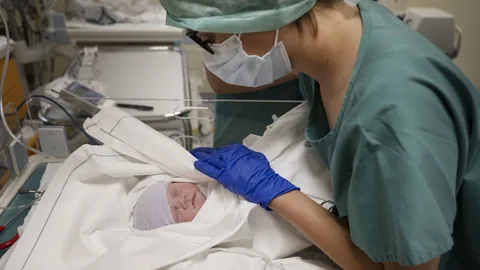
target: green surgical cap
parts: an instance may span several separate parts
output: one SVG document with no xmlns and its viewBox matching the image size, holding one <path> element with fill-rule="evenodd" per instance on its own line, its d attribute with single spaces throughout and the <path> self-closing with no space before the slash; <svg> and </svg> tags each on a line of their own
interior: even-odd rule
<svg viewBox="0 0 480 270">
<path fill-rule="evenodd" d="M 203 32 L 222 33 L 239 33 L 262 32 L 276 30 L 293 22 L 301 17 L 314 7 L 318 0 L 160 0 L 160 2 L 167 12 L 167 25 Z"/>
</svg>

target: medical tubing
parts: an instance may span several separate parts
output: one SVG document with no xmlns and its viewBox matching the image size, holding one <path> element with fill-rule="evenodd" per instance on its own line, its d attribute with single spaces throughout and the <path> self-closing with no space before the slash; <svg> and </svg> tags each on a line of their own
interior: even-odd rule
<svg viewBox="0 0 480 270">
<path fill-rule="evenodd" d="M 36 198 L 32 200 L 32 201 L 27 204 L 16 206 L 0 206 L 0 210 L 11 210 L 22 209 L 22 210 L 27 207 L 33 206 L 34 205 L 38 202 L 40 201 L 42 196 L 40 196 Z"/>
<path fill-rule="evenodd" d="M 34 29 L 34 26 L 32 26 L 31 22 L 28 16 L 27 9 L 26 11 L 26 6 L 21 3 L 20 4 L 18 0 L 14 0 L 14 3 L 15 7 L 18 11 L 22 20 L 22 24 L 25 24 L 28 29 L 33 33 L 36 35 L 38 35 L 41 33 L 37 30 L 39 29 Z M 29 1 L 25 1 L 28 3 L 29 3 Z"/>
<path fill-rule="evenodd" d="M 58 0 L 53 0 L 49 3 L 44 3 L 43 10 L 40 15 L 39 20 L 39 25 L 42 25 L 43 20 L 44 20 L 47 15 L 47 14 L 50 10 L 54 9 L 56 5 Z"/>
<path fill-rule="evenodd" d="M 39 155 L 54 158 L 56 158 L 52 156 L 47 154 L 27 145 L 16 136 L 12 131 L 9 126 L 5 116 L 3 104 L 3 94 L 5 83 L 8 65 L 10 58 L 10 37 L 8 25 L 7 21 L 3 12 L 0 9 L 0 16 L 4 24 L 6 35 L 6 41 L 7 41 L 5 61 L 1 79 L 0 84 L 0 116 L 5 129 L 11 138 L 25 148 Z M 64 108 L 59 104 L 55 101 L 47 97 L 43 97 L 48 99 L 54 103 L 62 109 L 70 118 L 73 122 L 93 143 L 97 145 L 97 142 L 81 127 L 78 124 Z M 28 100 L 27 98 L 21 105 Z M 39 95 L 33 95 L 36 96 L 41 96 Z M 30 98 L 34 96 L 28 97 Z"/>
<path fill-rule="evenodd" d="M 0 10 L 0 17 L 2 17 L 2 20 L 5 27 L 5 34 L 7 38 L 7 46 L 5 50 L 5 62 L 3 66 L 2 77 L 0 84 L 0 116 L 2 119 L 2 124 L 4 125 L 5 129 L 10 136 L 15 141 L 27 149 L 37 154 L 42 155 L 42 153 L 36 149 L 28 146 L 14 135 L 12 131 L 8 125 L 7 120 L 5 116 L 3 105 L 3 90 L 5 86 L 5 80 L 7 76 L 8 63 L 10 60 L 10 30 L 8 29 L 8 25 L 7 20 L 4 15 L 2 10 Z"/>
<path fill-rule="evenodd" d="M 6 36 L 7 45 L 6 47 L 4 68 L 3 69 L 0 85 L 0 116 L 5 129 L 11 138 L 18 143 L 27 149 L 37 154 L 42 155 L 47 155 L 37 150 L 28 146 L 18 138 L 11 130 L 8 124 L 4 113 L 3 100 L 3 94 L 6 77 L 9 62 L 10 58 L 10 37 L 8 25 L 7 21 L 4 14 L 0 8 L 0 16 L 4 24 Z M 49 155 L 46 156 L 50 157 Z"/>
<path fill-rule="evenodd" d="M 26 99 L 17 107 L 17 111 L 20 110 L 23 105 L 29 100 L 34 98 L 38 98 L 45 99 L 53 103 L 61 109 L 70 119 L 75 126 L 90 140 L 92 144 L 97 145 L 98 145 L 97 141 L 90 135 L 87 132 L 75 119 L 65 108 L 53 99 L 49 97 L 41 95 L 36 94 L 30 96 Z"/>
</svg>

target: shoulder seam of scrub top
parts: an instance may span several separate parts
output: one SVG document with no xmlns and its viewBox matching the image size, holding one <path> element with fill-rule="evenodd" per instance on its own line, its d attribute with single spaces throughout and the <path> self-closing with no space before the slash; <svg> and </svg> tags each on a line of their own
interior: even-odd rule
<svg viewBox="0 0 480 270">
<path fill-rule="evenodd" d="M 322 141 L 334 139 L 337 135 L 338 131 L 341 127 L 345 114 L 350 105 L 350 101 L 352 94 L 351 92 L 355 82 L 363 73 L 361 69 L 363 64 L 363 60 L 365 55 L 368 50 L 368 45 L 371 39 L 372 25 L 371 19 L 369 14 L 365 11 L 371 8 L 367 3 L 364 7 L 365 2 L 360 0 L 359 7 L 360 11 L 360 15 L 362 19 L 363 27 L 361 40 L 360 45 L 358 49 L 358 54 L 351 77 L 350 76 L 348 87 L 338 116 L 334 125 L 330 130 L 324 137 L 320 138 L 311 138 L 308 133 L 308 125 L 305 131 L 305 136 L 309 142 L 314 143 L 321 143 Z M 324 111 L 325 107 L 322 100 L 320 107 L 321 106 Z M 318 109 L 318 104 L 316 108 L 311 109 Z M 315 92 L 314 96 L 317 94 Z"/>
</svg>

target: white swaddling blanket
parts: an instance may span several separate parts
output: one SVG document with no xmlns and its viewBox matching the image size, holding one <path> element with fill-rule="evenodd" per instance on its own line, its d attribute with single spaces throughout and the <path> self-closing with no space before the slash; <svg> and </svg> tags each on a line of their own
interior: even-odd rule
<svg viewBox="0 0 480 270">
<path fill-rule="evenodd" d="M 195 158 L 178 144 L 127 114 L 115 108 L 104 110 L 85 123 L 88 132 L 106 145 L 97 147 L 83 146 L 67 159 L 44 196 L 47 201 L 53 201 L 52 207 L 37 210 L 34 215 L 22 238 L 30 239 L 35 238 L 34 244 L 19 242 L 15 252 L 26 253 L 24 262 L 10 260 L 6 269 L 177 269 L 233 269 L 324 269 L 298 259 L 281 259 L 312 245 L 276 215 L 238 197 L 194 169 L 193 164 Z M 252 149 L 264 153 L 278 173 L 298 186 L 306 193 L 319 202 L 333 199 L 328 171 L 313 151 L 307 147 L 303 132 L 308 114 L 308 104 L 303 104 L 282 117 L 268 129 L 263 137 L 249 136 L 245 143 Z M 207 200 L 193 222 L 168 226 L 151 231 L 137 232 L 130 227 L 131 210 L 147 185 L 160 181 L 184 181 L 202 183 L 208 186 Z M 55 191 L 61 195 L 52 200 L 48 196 Z"/>
</svg>

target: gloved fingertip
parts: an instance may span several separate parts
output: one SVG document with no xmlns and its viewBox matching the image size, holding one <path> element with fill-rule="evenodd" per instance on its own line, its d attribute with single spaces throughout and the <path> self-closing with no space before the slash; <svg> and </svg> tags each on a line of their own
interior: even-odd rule
<svg viewBox="0 0 480 270">
<path fill-rule="evenodd" d="M 214 148 L 200 147 L 195 149 L 194 149 L 190 151 L 191 154 L 195 156 L 195 155 L 199 153 L 210 154 L 214 152 L 215 150 Z"/>
<path fill-rule="evenodd" d="M 195 169 L 208 176 L 216 180 L 218 179 L 219 171 L 218 169 L 217 169 L 213 166 L 205 162 L 201 161 L 195 161 L 194 164 Z"/>
<path fill-rule="evenodd" d="M 195 169 L 201 172 L 202 172 L 201 169 L 203 169 L 204 163 L 201 161 L 195 161 L 194 164 Z"/>
<path fill-rule="evenodd" d="M 220 169 L 224 167 L 225 163 L 222 157 L 222 156 L 211 155 L 204 161 L 215 167 L 218 169 Z"/>
<path fill-rule="evenodd" d="M 195 153 L 191 153 L 197 160 L 202 161 L 206 161 L 209 157 L 210 155 L 207 154 L 202 152 L 197 152 Z"/>
</svg>

